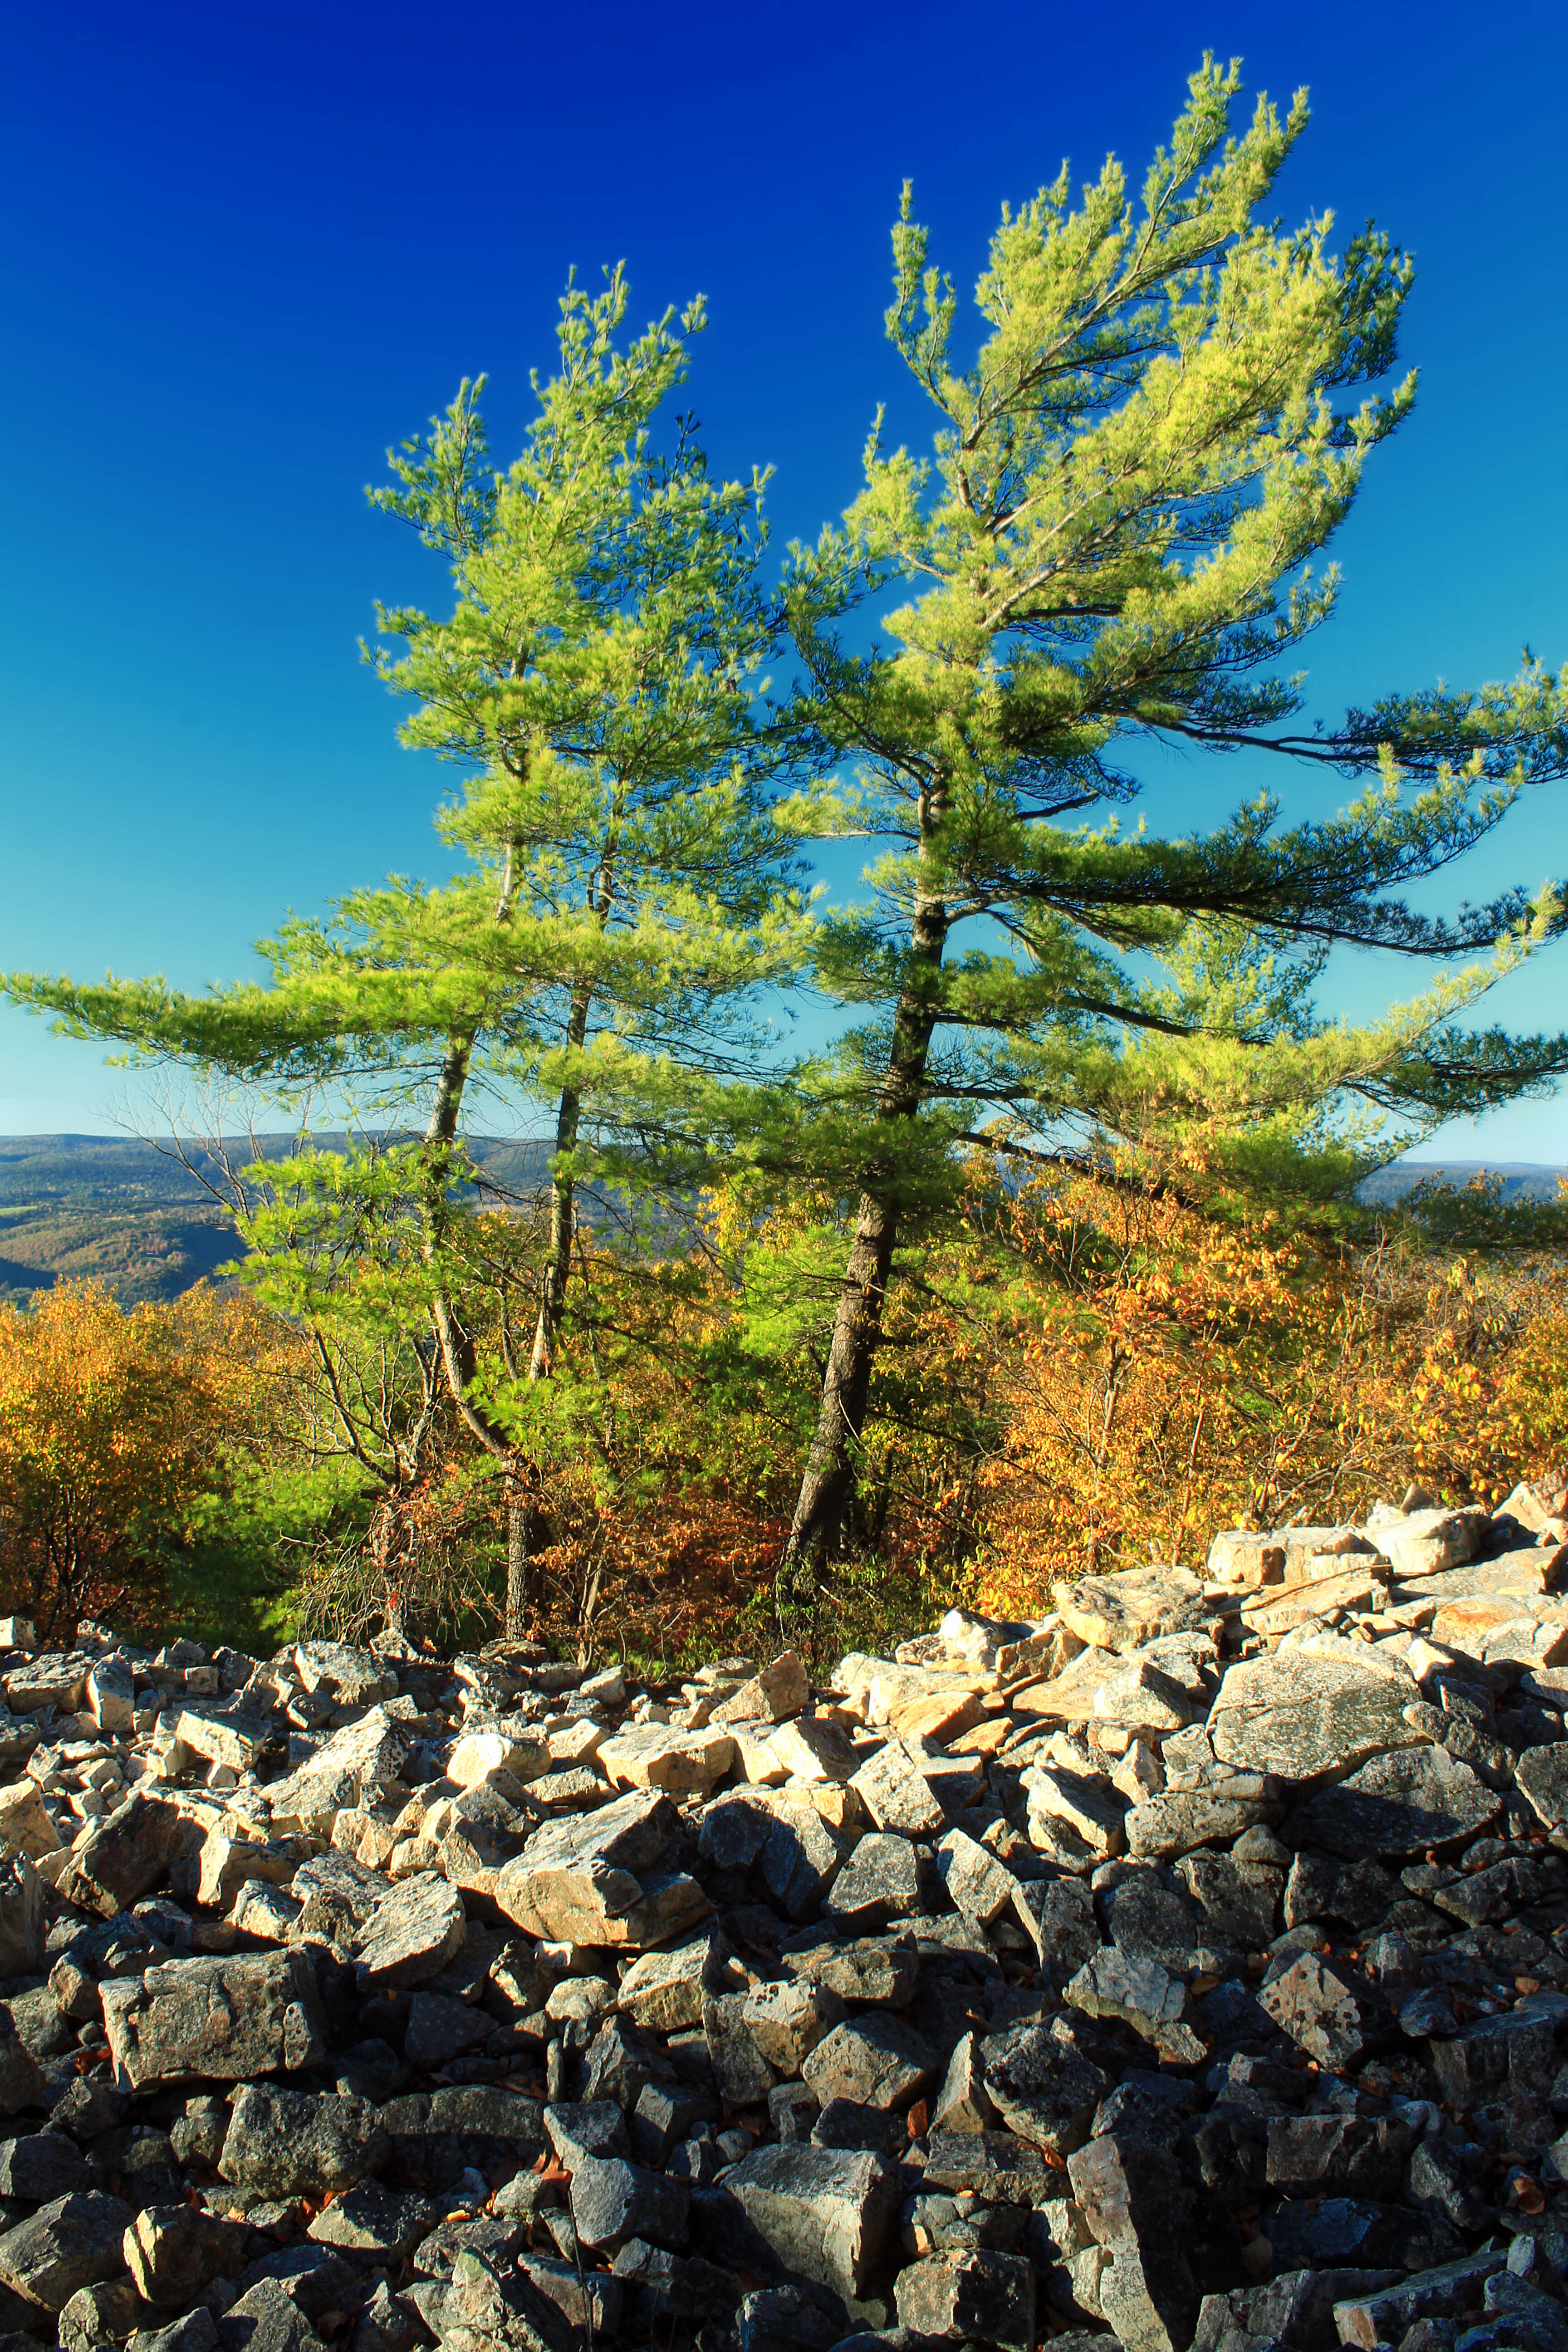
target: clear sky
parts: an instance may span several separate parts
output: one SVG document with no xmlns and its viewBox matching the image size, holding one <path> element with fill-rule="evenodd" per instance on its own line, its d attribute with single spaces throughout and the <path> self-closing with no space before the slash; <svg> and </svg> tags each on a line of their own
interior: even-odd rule
<svg viewBox="0 0 1568 2352">
<path fill-rule="evenodd" d="M 947 0 L 844 0 L 840 6 L 418 5 L 111 6 L 58 1 L 10 13 L 4 39 L 0 562 L 0 964 L 91 974 L 158 969 L 185 986 L 248 971 L 252 940 L 351 885 L 439 863 L 427 824 L 442 775 L 395 744 L 395 709 L 356 658 L 375 600 L 440 593 L 416 547 L 363 499 L 386 445 L 421 425 L 465 374 L 488 369 L 497 455 L 515 447 L 565 272 L 626 258 L 638 320 L 701 289 L 710 303 L 691 396 L 721 467 L 772 463 L 775 543 L 814 530 L 853 494 L 868 421 L 885 397 L 899 432 L 924 432 L 881 337 L 889 225 L 905 175 L 960 285 L 972 284 L 1002 199 L 1026 197 L 1068 156 L 1081 179 L 1114 147 L 1138 179 L 1205 47 L 1245 58 L 1249 89 L 1310 86 L 1316 119 L 1280 184 L 1288 216 L 1331 205 L 1346 233 L 1373 214 L 1418 261 L 1404 348 L 1423 373 L 1415 416 L 1374 464 L 1338 550 L 1347 578 L 1340 616 L 1310 649 L 1314 707 L 1510 673 L 1524 642 L 1554 665 L 1568 659 L 1566 10 L 1557 5 L 1132 5 L 962 10 Z M 0 1008 L 0 1133 L 105 1130 L 123 1084 L 101 1055 Z M 1568 872 L 1568 786 L 1534 797 L 1466 881 L 1470 896 Z M 1455 1155 L 1568 1160 L 1568 1097 L 1447 1135 Z M 1242 765 L 1173 757 L 1157 781 L 1161 808 L 1205 824 L 1253 782 Z M 1519 1026 L 1568 1026 L 1568 943 L 1491 1001 Z M 1337 984 L 1357 1012 L 1410 976 L 1363 968 Z"/>
</svg>

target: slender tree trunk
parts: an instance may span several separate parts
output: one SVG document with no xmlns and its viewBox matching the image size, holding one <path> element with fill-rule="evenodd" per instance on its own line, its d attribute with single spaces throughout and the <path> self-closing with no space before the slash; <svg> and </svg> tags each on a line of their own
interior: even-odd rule
<svg viewBox="0 0 1568 2352">
<path fill-rule="evenodd" d="M 520 1639 L 532 1599 L 531 1549 L 532 1507 L 523 1478 L 514 1475 L 507 1481 L 507 1571 L 505 1628 L 508 1638 Z"/>
<path fill-rule="evenodd" d="M 823 1563 L 837 1549 L 858 1465 L 869 1385 L 899 1230 L 900 1165 L 890 1154 L 879 1180 L 868 1183 L 860 1200 L 856 1231 L 836 1313 L 817 1422 L 807 1454 L 794 1518 L 776 1586 L 776 1604 L 782 1625 L 809 1611 Z M 911 928 L 910 972 L 898 1003 L 887 1071 L 878 1105 L 879 1118 L 912 1119 L 921 1103 L 935 1017 L 935 989 L 951 919 L 942 901 L 917 895 Z"/>
<path fill-rule="evenodd" d="M 574 1177 L 558 1170 L 552 1181 L 549 1252 L 544 1271 L 529 1371 L 531 1385 L 547 1378 L 552 1370 L 570 1270 L 574 1227 Z M 572 1153 L 577 1141 L 581 1112 L 581 1093 L 574 1084 L 564 1087 L 559 1101 L 555 1150 L 558 1159 Z M 585 1041 L 591 991 L 584 985 L 574 993 L 568 1023 L 567 1044 L 575 1052 Z"/>
</svg>

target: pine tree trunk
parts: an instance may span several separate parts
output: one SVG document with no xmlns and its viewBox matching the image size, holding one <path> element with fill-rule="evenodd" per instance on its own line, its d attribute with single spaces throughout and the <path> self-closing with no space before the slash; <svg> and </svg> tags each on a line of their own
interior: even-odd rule
<svg viewBox="0 0 1568 2352">
<path fill-rule="evenodd" d="M 899 1230 L 900 1166 L 889 1160 L 880 1181 L 868 1184 L 860 1201 L 856 1231 L 836 1313 L 817 1422 L 808 1451 L 792 1527 L 774 1589 L 781 1630 L 810 1613 L 824 1563 L 837 1551 L 858 1470 L 869 1386 Z M 951 921 L 944 903 L 918 895 L 911 929 L 910 975 L 897 1006 L 888 1067 L 877 1109 L 881 1119 L 910 1119 L 921 1108 L 934 1024 L 934 988 Z M 932 809 L 928 824 L 938 822 L 941 811 Z"/>
<path fill-rule="evenodd" d="M 556 1172 L 552 1181 L 550 1241 L 529 1371 L 530 1384 L 549 1377 L 553 1362 L 555 1341 L 563 1311 L 574 1232 L 574 1177 L 569 1172 Z M 558 1157 L 571 1153 L 575 1148 L 580 1127 L 581 1093 L 569 1083 L 563 1090 L 559 1102 L 555 1150 Z M 573 997 L 566 1034 L 567 1046 L 581 1049 L 585 1038 L 592 992 L 581 987 Z"/>
<path fill-rule="evenodd" d="M 516 1479 L 509 1481 L 507 1492 L 507 1576 L 504 1628 L 507 1640 L 522 1639 L 532 1598 L 530 1548 L 531 1507 L 523 1481 Z"/>
</svg>

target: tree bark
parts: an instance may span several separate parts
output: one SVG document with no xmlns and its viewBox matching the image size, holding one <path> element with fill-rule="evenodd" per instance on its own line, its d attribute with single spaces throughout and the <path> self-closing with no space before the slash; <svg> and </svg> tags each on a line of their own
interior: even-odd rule
<svg viewBox="0 0 1568 2352">
<path fill-rule="evenodd" d="M 574 1177 L 558 1171 L 552 1180 L 550 1239 L 529 1370 L 530 1385 L 548 1378 L 552 1368 L 556 1337 L 563 1315 L 574 1234 Z M 563 1090 L 558 1108 L 555 1151 L 560 1158 L 574 1150 L 580 1125 L 581 1093 L 570 1083 Z M 583 986 L 574 993 L 567 1028 L 567 1045 L 575 1051 L 585 1040 L 592 991 Z"/>
<path fill-rule="evenodd" d="M 853 1242 L 834 1323 L 818 1418 L 808 1451 L 792 1527 L 775 1587 L 775 1603 L 782 1627 L 810 1611 L 824 1562 L 837 1549 L 858 1470 L 870 1381 L 899 1232 L 900 1164 L 890 1154 L 879 1174 L 862 1192 Z M 910 970 L 897 1005 L 888 1067 L 877 1105 L 882 1120 L 911 1120 L 921 1104 L 936 1013 L 935 989 L 951 919 L 943 901 L 917 894 L 911 925 Z M 923 830 L 931 831 L 942 812 L 933 807 Z"/>
<path fill-rule="evenodd" d="M 522 1478 L 511 1477 L 507 1483 L 507 1578 L 504 1629 L 509 1639 L 520 1638 L 532 1602 L 531 1548 L 532 1509 Z"/>
</svg>

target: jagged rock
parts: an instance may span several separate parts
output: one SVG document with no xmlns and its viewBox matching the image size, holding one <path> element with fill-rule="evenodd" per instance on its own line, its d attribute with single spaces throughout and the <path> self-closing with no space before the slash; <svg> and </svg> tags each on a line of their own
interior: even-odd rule
<svg viewBox="0 0 1568 2352">
<path fill-rule="evenodd" d="M 303 1951 L 291 1950 L 223 1958 L 193 1958 L 146 1969 L 144 1976 L 103 1986 L 104 2021 L 118 2079 L 127 2089 L 205 2076 L 224 2081 L 248 2079 L 278 2070 L 299 2072 L 320 2063 L 327 2047 L 327 2030 L 314 1970 Z"/>
<path fill-rule="evenodd" d="M 984 1927 L 989 1927 L 1013 1904 L 1019 1883 L 990 1850 L 959 1829 L 948 1832 L 937 1843 L 935 1853 L 936 1871 L 956 1909 Z"/>
<path fill-rule="evenodd" d="M 1126 1801 L 1106 1777 L 1041 1765 L 1034 1769 L 1027 1780 L 1030 1836 L 1039 1843 L 1038 1825 L 1042 1822 L 1065 1823 L 1087 1851 L 1099 1858 L 1121 1853 L 1125 1843 Z"/>
<path fill-rule="evenodd" d="M 1058 1608 L 1062 1620 L 1079 1639 L 1095 1648 L 1126 1652 L 1197 1622 L 1203 1609 L 1202 1580 L 1179 1567 L 1151 1567 L 1086 1578 L 1057 1589 Z"/>
<path fill-rule="evenodd" d="M 1272 2118 L 1268 2124 L 1266 2179 L 1269 2187 L 1287 2197 L 1312 2197 L 1335 2192 L 1391 2202 L 1398 2194 L 1413 2137 L 1409 2126 L 1397 2119 L 1337 2115 L 1310 2115 Z"/>
<path fill-rule="evenodd" d="M 377 2259 L 395 2260 L 409 2254 L 441 2218 L 441 2205 L 420 2194 L 395 2193 L 374 2182 L 364 2182 L 337 2198 L 311 2221 L 308 2233 L 312 2242 Z"/>
<path fill-rule="evenodd" d="M 1490 2246 L 1480 2252 L 1391 2284 L 1376 2293 L 1350 2297 L 1335 2305 L 1334 2317 L 1342 2343 L 1370 2352 L 1380 2343 L 1400 2340 L 1412 2325 L 1420 2319 L 1441 2319 L 1474 2308 L 1488 2280 L 1506 2267 L 1506 2251 Z"/>
<path fill-rule="evenodd" d="M 44 1886 L 29 1855 L 19 1852 L 0 1862 L 0 1979 L 32 1974 L 42 1967 L 47 1929 Z"/>
<path fill-rule="evenodd" d="M 137 2294 L 157 2309 L 177 2313 L 198 2300 L 214 2279 L 236 2273 L 244 2264 L 248 2233 L 244 2228 L 184 2204 L 143 2208 L 123 2233 L 123 2255 Z"/>
<path fill-rule="evenodd" d="M 60 1851 L 61 1838 L 37 1784 L 26 1779 L 0 1790 L 0 1851 L 12 1855 L 23 1855 L 37 1860 Z"/>
<path fill-rule="evenodd" d="M 761 1872 L 768 1890 L 793 1921 L 815 1916 L 854 1842 L 830 1826 L 809 1798 L 793 1801 L 781 1797 L 770 1807 L 773 1819 L 761 1852 Z"/>
<path fill-rule="evenodd" d="M 1226 1671 L 1209 1717 L 1208 1733 L 1215 1757 L 1239 1769 L 1304 1782 L 1349 1769 L 1383 1751 L 1415 1744 L 1421 1736 L 1405 1721 L 1404 1708 L 1418 1694 L 1408 1674 L 1376 1668 L 1351 1654 L 1351 1644 L 1322 1650 L 1290 1649 L 1232 1664 Z"/>
<path fill-rule="evenodd" d="M 1127 1851 L 1135 1857 L 1166 1859 L 1188 1854 L 1205 1845 L 1234 1841 L 1276 1814 L 1278 1807 L 1262 1775 L 1238 1772 L 1208 1787 L 1171 1792 L 1151 1798 L 1127 1810 L 1122 1823 Z"/>
<path fill-rule="evenodd" d="M 118 2276 L 126 2269 L 122 2240 L 133 2217 L 131 2207 L 118 2198 L 89 2190 L 54 2199 L 0 2235 L 0 2279 L 29 2305 L 57 2313 L 79 2289 Z"/>
<path fill-rule="evenodd" d="M 1036 1945 L 1043 1969 L 1060 1979 L 1075 1972 L 1099 1947 L 1100 1940 L 1089 1889 L 1075 1879 L 1055 1879 L 1019 1884 L 1015 1900 L 1016 1914 Z"/>
<path fill-rule="evenodd" d="M 300 1681 L 308 1691 L 323 1690 L 340 1706 L 363 1705 L 384 1696 L 388 1672 L 385 1663 L 370 1651 L 334 1642 L 315 1641 L 298 1643 L 294 1657 Z"/>
<path fill-rule="evenodd" d="M 137 1790 L 98 1824 L 76 1850 L 59 1887 L 67 1898 L 108 1917 L 126 1909 L 165 1880 L 177 1859 L 198 1849 L 202 1834 L 200 1827 L 170 1801 Z"/>
<path fill-rule="evenodd" d="M 229 2125 L 216 2168 L 224 2179 L 272 2199 L 340 2192 L 379 2168 L 387 2152 L 388 2139 L 374 2107 L 353 2095 L 300 2093 L 274 2085 L 246 2083 L 234 2098 Z"/>
<path fill-rule="evenodd" d="M 77 2144 L 63 2132 L 51 2130 L 0 2142 L 0 2195 L 43 2203 L 94 2186 L 86 2160 Z"/>
<path fill-rule="evenodd" d="M 997 2110 L 986 2088 L 979 2037 L 972 2032 L 960 2038 L 953 2051 L 941 2084 L 930 2101 L 931 2127 L 939 2131 L 980 2132 L 991 2129 L 998 2120 Z"/>
<path fill-rule="evenodd" d="M 1450 1756 L 1446 1748 L 1423 1746 L 1373 1757 L 1343 1781 L 1318 1792 L 1296 1815 L 1290 1830 L 1297 1838 L 1352 1860 L 1372 1855 L 1386 1861 L 1413 1859 L 1431 1847 L 1472 1835 L 1497 1813 L 1499 1798 L 1468 1766 Z"/>
<path fill-rule="evenodd" d="M 1098 2283 L 1101 2315 L 1130 2352 L 1185 2352 L 1194 2332 L 1200 2301 L 1184 2249 L 1188 2220 L 1188 2200 L 1178 2164 L 1172 2155 L 1146 2141 L 1103 2133 L 1068 2158 L 1068 2174 L 1077 2203 L 1094 2239 L 1111 2256 Z"/>
<path fill-rule="evenodd" d="M 1032 2352 L 1035 2339 L 1035 2275 L 1028 2260 L 1005 2252 L 978 2249 L 916 2263 L 899 2273 L 895 2304 L 900 2325 L 921 2336 L 962 2341 L 979 2340 Z"/>
<path fill-rule="evenodd" d="M 854 2301 L 869 2291 L 894 2235 L 898 2200 L 897 2176 L 879 2157 L 795 2144 L 755 2150 L 730 2171 L 717 2195 L 737 2209 L 748 2228 L 737 2237 L 753 2237 L 784 2272 L 814 2282 Z"/>
<path fill-rule="evenodd" d="M 584 1945 L 618 1945 L 637 1948 L 667 1941 L 711 1908 L 700 1885 L 683 1874 L 648 1877 L 646 1886 L 633 1872 L 649 1873 L 678 1833 L 679 1816 L 667 1795 L 636 1792 L 583 1816 L 549 1822 L 532 1833 L 520 1856 L 508 1863 L 498 1875 L 493 1896 L 503 1913 L 530 1934 Z"/>
<path fill-rule="evenodd" d="M 801 2067 L 802 2077 L 825 2108 L 833 2099 L 847 2099 L 862 2105 L 901 2110 L 931 2084 L 936 2072 L 935 2054 L 922 2038 L 892 2016 L 879 2015 L 838 2024 L 816 2044 Z"/>
<path fill-rule="evenodd" d="M 572 2173 L 571 2210 L 578 2242 L 586 2247 L 615 2250 L 630 2239 L 638 2238 L 678 2252 L 686 2247 L 689 2231 L 689 2191 L 683 2184 L 622 2158 L 584 2155 Z"/>
<path fill-rule="evenodd" d="M 802 1661 L 792 1649 L 774 1659 L 755 1676 L 740 1686 L 714 1710 L 710 1721 L 718 1726 L 757 1720 L 779 1722 L 799 1714 L 809 1700 L 810 1689 Z"/>
<path fill-rule="evenodd" d="M 1162 2056 L 1178 2064 L 1197 2063 L 1205 2053 L 1205 2045 L 1185 2020 L 1187 1998 L 1185 1986 L 1152 1958 L 1132 1958 L 1115 1948 L 1097 1953 L 1067 1985 L 1064 1999 L 1091 2017 L 1121 2021 L 1155 2045 Z"/>
<path fill-rule="evenodd" d="M 1305 1952 L 1262 1989 L 1258 1998 L 1269 2015 L 1310 2058 L 1336 2072 L 1352 2067 L 1384 2043 L 1392 2031 L 1393 2020 L 1382 1995 L 1361 1976 L 1315 1952 Z"/>
<path fill-rule="evenodd" d="M 920 1906 L 921 1868 L 910 1838 L 891 1832 L 873 1832 L 859 1839 L 851 1857 L 834 1879 L 826 1906 L 832 1918 L 851 1934 L 874 1933 L 893 1919 L 910 1916 Z"/>
<path fill-rule="evenodd" d="M 385 1891 L 370 1913 L 356 1945 L 360 1983 L 366 1989 L 399 1990 L 426 1983 L 438 1975 L 463 1945 L 467 1921 L 459 1894 L 449 1883 L 430 1874 L 421 1874 Z"/>
<path fill-rule="evenodd" d="M 673 1796 L 696 1795 L 705 1800 L 735 1760 L 735 1740 L 726 1733 L 710 1727 L 688 1732 L 671 1725 L 647 1724 L 630 1727 L 601 1743 L 598 1761 L 615 1786 L 637 1790 L 659 1789 Z"/>
<path fill-rule="evenodd" d="M 1540 1820 L 1550 1829 L 1559 1829 L 1568 1822 L 1568 1741 L 1561 1741 L 1531 1749 L 1520 1758 L 1516 1769 L 1517 1785 Z"/>
<path fill-rule="evenodd" d="M 769 1985 L 744 1996 L 742 2014 L 745 2031 L 763 2058 L 784 2080 L 800 2074 L 805 2060 L 845 2018 L 843 1999 L 823 1984 L 796 1979 Z"/>
<path fill-rule="evenodd" d="M 705 1994 L 718 1990 L 724 1964 L 730 1956 L 728 1944 L 717 1928 L 709 1926 L 670 1948 L 646 1953 L 634 1961 L 620 1982 L 619 2006 L 639 2028 L 668 2032 L 701 2024 Z"/>
<path fill-rule="evenodd" d="M 939 1833 L 945 1825 L 945 1811 L 931 1783 L 902 1740 L 889 1740 L 858 1769 L 847 1785 L 860 1796 L 878 1830 L 898 1832 L 908 1839 Z"/>
<path fill-rule="evenodd" d="M 984 2043 L 984 2088 L 991 2105 L 1018 2138 L 1060 2160 L 1087 2140 L 1097 2107 L 1110 2086 L 1110 2078 L 1068 2042 L 1042 2026 L 1025 2024 Z"/>
</svg>

